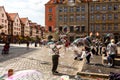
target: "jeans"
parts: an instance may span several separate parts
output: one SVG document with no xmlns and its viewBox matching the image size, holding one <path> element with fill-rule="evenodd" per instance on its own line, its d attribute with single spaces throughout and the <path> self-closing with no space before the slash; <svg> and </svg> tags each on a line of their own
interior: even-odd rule
<svg viewBox="0 0 120 80">
<path fill-rule="evenodd" d="M 90 63 L 90 60 L 91 54 L 88 54 L 86 57 L 87 62 L 85 63 Z"/>
<path fill-rule="evenodd" d="M 52 68 L 52 72 L 55 72 L 57 69 L 58 64 L 59 60 L 59 55 L 53 55 L 52 58 L 52 64 L 53 64 Z"/>
<path fill-rule="evenodd" d="M 112 54 L 107 57 L 108 63 L 113 64 L 110 66 L 114 66 L 115 62 L 114 58 L 115 60 L 115 54 Z"/>
</svg>

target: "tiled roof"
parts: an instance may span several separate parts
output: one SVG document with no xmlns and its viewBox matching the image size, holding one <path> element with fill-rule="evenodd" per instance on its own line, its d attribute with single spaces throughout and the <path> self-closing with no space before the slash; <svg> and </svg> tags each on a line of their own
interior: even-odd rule
<svg viewBox="0 0 120 80">
<path fill-rule="evenodd" d="M 29 19 L 27 18 L 20 18 L 20 19 L 23 24 L 25 24 L 25 22 Z"/>
<path fill-rule="evenodd" d="M 36 28 L 37 24 L 38 23 L 30 23 L 30 26 L 34 28 Z"/>
<path fill-rule="evenodd" d="M 18 16 L 18 13 L 17 13 L 8 13 L 9 16 L 12 21 L 14 21 L 14 20 L 17 14 Z"/>
</svg>

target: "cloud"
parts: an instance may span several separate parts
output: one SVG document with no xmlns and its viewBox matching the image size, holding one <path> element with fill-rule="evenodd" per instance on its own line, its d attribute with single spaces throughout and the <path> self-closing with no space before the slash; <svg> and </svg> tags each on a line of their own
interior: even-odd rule
<svg viewBox="0 0 120 80">
<path fill-rule="evenodd" d="M 0 6 L 4 6 L 6 11 L 6 12 L 11 13 L 16 13 L 17 12 L 18 13 L 20 17 L 27 17 L 34 22 L 35 22 L 41 25 L 46 25 L 44 24 L 45 22 L 45 5 L 43 5 L 49 1 L 50 0 L 0 0 Z"/>
</svg>

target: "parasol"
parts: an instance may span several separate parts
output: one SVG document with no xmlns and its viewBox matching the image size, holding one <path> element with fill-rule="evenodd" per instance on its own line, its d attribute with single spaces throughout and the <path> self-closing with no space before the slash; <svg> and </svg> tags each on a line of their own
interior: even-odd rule
<svg viewBox="0 0 120 80">
<path fill-rule="evenodd" d="M 44 80 L 42 74 L 39 72 L 35 70 L 22 70 L 24 71 L 19 71 L 15 73 L 15 74 L 11 76 L 4 80 Z"/>
</svg>

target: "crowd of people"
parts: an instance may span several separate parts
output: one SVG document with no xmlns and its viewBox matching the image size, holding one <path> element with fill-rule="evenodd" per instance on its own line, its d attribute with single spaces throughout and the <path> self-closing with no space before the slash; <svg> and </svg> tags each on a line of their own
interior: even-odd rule
<svg viewBox="0 0 120 80">
<path fill-rule="evenodd" d="M 102 57 L 103 53 L 107 58 L 109 68 L 110 67 L 114 67 L 115 65 L 115 60 L 114 60 L 117 54 L 117 45 L 115 44 L 115 40 L 113 38 L 109 39 L 109 42 L 108 40 L 104 42 L 103 42 L 98 39 L 94 39 L 90 36 L 86 37 L 82 39 L 84 40 L 80 40 L 81 42 L 79 43 L 82 43 L 82 50 L 81 50 L 74 49 L 73 51 L 74 55 L 75 55 L 74 60 L 78 60 L 82 61 L 85 57 L 86 61 L 86 64 L 90 64 L 91 58 L 95 58 L 92 56 L 96 55 L 94 56 L 98 56 L 98 55 Z M 53 65 L 52 70 L 53 74 L 56 73 L 58 73 L 57 68 L 59 60 L 59 53 L 60 55 L 59 50 L 62 48 L 57 48 L 57 44 L 58 45 L 56 41 L 55 45 L 56 49 L 54 52 L 53 48 L 51 48 L 53 52 L 52 59 Z M 66 52 L 66 49 L 70 46 L 79 48 L 79 46 L 75 44 L 71 43 L 70 42 L 67 38 L 62 38 L 61 40 L 64 47 L 64 51 Z"/>
<path fill-rule="evenodd" d="M 98 39 L 93 38 L 90 36 L 86 36 L 88 37 L 83 38 L 79 40 L 78 40 L 77 44 L 72 42 L 72 44 L 67 37 L 64 37 L 59 40 L 61 41 L 54 41 L 50 40 L 53 42 L 54 47 L 53 45 L 52 49 L 50 46 L 48 47 L 51 48 L 51 49 L 53 54 L 52 55 L 52 65 L 53 63 L 52 72 L 53 74 L 58 73 L 57 68 L 59 61 L 60 54 L 59 50 L 62 48 L 57 46 L 60 44 L 61 45 L 62 43 L 64 50 L 65 53 L 70 46 L 79 48 L 78 44 L 81 43 L 82 43 L 82 50 L 78 50 L 74 48 L 73 52 L 75 56 L 74 59 L 75 60 L 80 60 L 80 61 L 84 59 L 85 57 L 86 61 L 86 65 L 87 64 L 91 63 L 91 58 L 93 58 L 93 55 L 99 56 L 98 55 L 102 56 L 100 55 L 104 54 L 107 58 L 108 64 L 108 66 L 113 67 L 115 66 L 114 62 L 115 64 L 114 60 L 117 54 L 117 45 L 115 44 L 115 40 L 113 39 L 107 39 L 105 40 L 107 41 L 103 42 Z M 9 52 L 10 45 L 9 43 L 5 43 L 4 48 L 3 46 L 2 54 L 8 54 Z M 50 42 L 49 41 L 42 40 L 43 41 L 35 42 L 35 46 L 36 48 L 38 43 L 40 45 L 38 46 L 44 45 L 51 45 L 52 43 L 48 44 L 46 44 Z M 26 44 L 27 49 L 29 49 L 30 41 L 27 41 Z M 103 45 L 104 44 L 106 45 Z"/>
</svg>

